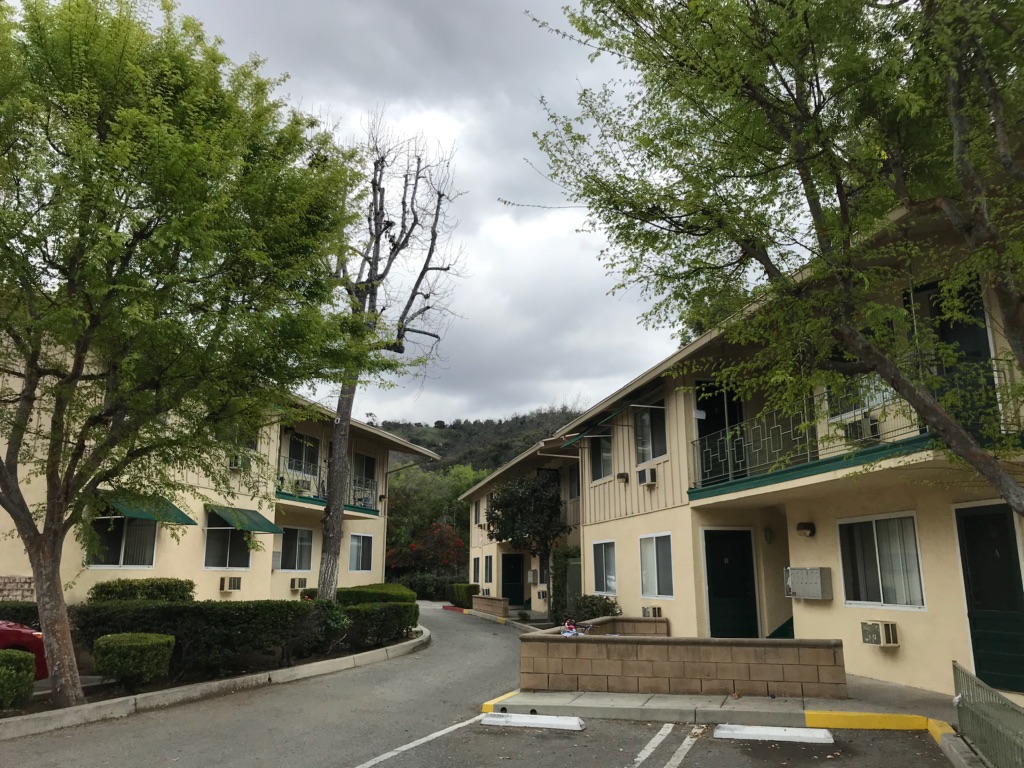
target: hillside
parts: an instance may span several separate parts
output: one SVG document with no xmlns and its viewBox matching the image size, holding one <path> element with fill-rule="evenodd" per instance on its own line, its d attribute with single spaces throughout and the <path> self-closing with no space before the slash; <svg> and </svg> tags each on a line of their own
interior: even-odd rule
<svg viewBox="0 0 1024 768">
<path fill-rule="evenodd" d="M 514 414 L 505 418 L 467 421 L 458 418 L 450 423 L 439 421 L 431 423 L 383 420 L 378 424 L 381 428 L 434 451 L 443 457 L 439 467 L 449 467 L 458 464 L 470 465 L 476 469 L 496 469 L 540 440 L 550 436 L 560 427 L 576 418 L 582 411 L 576 406 L 563 405 L 544 408 L 525 414 Z"/>
</svg>

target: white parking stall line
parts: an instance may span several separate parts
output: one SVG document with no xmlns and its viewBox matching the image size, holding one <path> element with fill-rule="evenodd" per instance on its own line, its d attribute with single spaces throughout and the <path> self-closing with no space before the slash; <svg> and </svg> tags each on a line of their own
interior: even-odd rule
<svg viewBox="0 0 1024 768">
<path fill-rule="evenodd" d="M 673 728 L 673 724 L 667 722 L 660 730 L 648 743 L 641 751 L 634 760 L 633 766 L 635 768 L 645 762 L 647 759 L 661 743 L 671 732 Z"/>
<path fill-rule="evenodd" d="M 476 722 L 482 719 L 485 715 L 481 714 L 468 720 L 443 729 L 424 737 L 396 748 L 373 759 L 356 766 L 356 768 L 370 768 L 388 760 L 402 753 L 429 742 L 454 731 Z"/>
<path fill-rule="evenodd" d="M 693 746 L 699 736 L 703 733 L 704 729 L 702 726 L 695 726 L 691 732 L 666 764 L 664 768 L 677 768 L 680 766 L 687 754 Z"/>
</svg>

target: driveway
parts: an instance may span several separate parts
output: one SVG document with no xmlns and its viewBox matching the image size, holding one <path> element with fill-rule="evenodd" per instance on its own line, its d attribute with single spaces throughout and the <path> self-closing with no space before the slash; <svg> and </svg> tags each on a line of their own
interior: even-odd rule
<svg viewBox="0 0 1024 768">
<path fill-rule="evenodd" d="M 1 764 L 15 768 L 66 768 L 70 765 L 91 767 L 212 766 L 223 768 L 287 765 L 338 768 L 358 765 L 385 752 L 477 715 L 481 703 L 518 687 L 519 632 L 510 627 L 442 610 L 439 604 L 421 603 L 421 623 L 432 631 L 433 643 L 421 652 L 391 661 L 288 684 L 267 687 L 134 716 L 0 743 Z"/>
</svg>

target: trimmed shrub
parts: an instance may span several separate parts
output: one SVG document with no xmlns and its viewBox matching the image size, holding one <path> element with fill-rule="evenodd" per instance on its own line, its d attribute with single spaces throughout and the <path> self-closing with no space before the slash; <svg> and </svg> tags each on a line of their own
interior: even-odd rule
<svg viewBox="0 0 1024 768">
<path fill-rule="evenodd" d="M 394 583 L 402 585 L 413 591 L 417 599 L 426 600 L 446 600 L 453 582 L 450 577 L 432 573 L 409 573 L 395 578 Z"/>
<path fill-rule="evenodd" d="M 35 628 L 39 628 L 39 622 L 38 607 L 35 602 L 23 601 L 0 601 L 0 620 L 11 621 Z"/>
<path fill-rule="evenodd" d="M 472 597 L 480 592 L 480 588 L 478 584 L 458 583 L 453 585 L 454 594 L 452 602 L 455 606 L 466 609 L 472 608 Z"/>
<path fill-rule="evenodd" d="M 141 579 L 118 579 L 97 583 L 88 592 L 88 601 L 143 600 L 172 601 L 193 601 L 195 594 L 195 584 L 192 580 L 171 578 L 145 578 Z"/>
<path fill-rule="evenodd" d="M 24 651 L 7 649 L 0 651 L 0 710 L 5 709 L 26 706 L 31 700 L 33 691 L 35 675 L 35 659 L 32 653 Z"/>
<path fill-rule="evenodd" d="M 301 655 L 308 655 L 331 652 L 346 639 L 346 632 L 352 623 L 344 608 L 335 602 L 319 599 L 311 601 L 312 611 L 307 621 L 306 632 L 304 636 L 297 639 L 295 643 L 295 650 Z"/>
<path fill-rule="evenodd" d="M 116 680 L 129 691 L 135 690 L 138 686 L 168 675 L 176 638 L 170 635 L 147 633 L 124 633 L 101 636 L 94 642 L 95 674 Z"/>
<path fill-rule="evenodd" d="M 577 621 L 584 621 L 600 617 L 622 615 L 622 611 L 615 598 L 599 595 L 581 595 L 573 602 L 576 613 L 574 617 Z"/>
<path fill-rule="evenodd" d="M 282 600 L 258 601 L 206 601 L 184 602 L 148 601 L 94 601 L 71 607 L 75 626 L 81 640 L 91 647 L 100 636 L 130 632 L 140 632 L 173 635 L 176 639 L 173 667 L 178 674 L 197 672 L 206 674 L 235 668 L 246 663 L 246 656 L 256 653 L 278 653 L 287 662 L 293 649 L 304 649 L 315 644 L 316 634 L 313 602 L 308 601 Z"/>
<path fill-rule="evenodd" d="M 381 602 L 383 603 L 366 603 L 348 606 L 344 610 L 351 623 L 345 642 L 355 649 L 368 648 L 387 644 L 408 636 L 418 623 L 419 613 L 419 605 L 412 603 Z"/>
<path fill-rule="evenodd" d="M 416 593 L 401 584 L 393 583 L 387 583 L 341 588 L 337 589 L 337 604 L 344 606 L 349 606 L 370 603 L 396 602 L 401 603 L 414 603 L 417 598 Z M 301 591 L 301 597 L 311 600 L 319 598 L 317 588 L 310 588 Z"/>
</svg>

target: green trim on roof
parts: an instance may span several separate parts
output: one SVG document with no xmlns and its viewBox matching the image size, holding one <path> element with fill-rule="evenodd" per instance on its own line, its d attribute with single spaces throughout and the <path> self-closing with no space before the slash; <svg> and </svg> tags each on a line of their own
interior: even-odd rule
<svg viewBox="0 0 1024 768">
<path fill-rule="evenodd" d="M 375 516 L 380 516 L 380 510 L 353 505 L 346 504 L 344 507 L 345 510 L 355 512 L 367 514 Z"/>
<path fill-rule="evenodd" d="M 210 512 L 216 513 L 236 529 L 256 533 L 271 533 L 280 534 L 284 533 L 283 529 L 273 523 L 257 511 L 252 510 L 207 504 L 206 508 Z"/>
<path fill-rule="evenodd" d="M 627 404 L 618 409 L 605 418 L 583 432 L 576 437 L 561 446 L 562 448 L 566 448 L 587 437 L 590 436 L 592 431 L 605 424 L 623 411 L 629 408 L 630 404 L 628 402 Z"/>
<path fill-rule="evenodd" d="M 900 441 L 873 446 L 856 452 L 797 465 L 776 471 L 717 484 L 702 488 L 689 489 L 688 496 L 690 501 L 694 501 L 760 487 L 827 472 L 861 465 L 872 462 L 929 449 L 937 439 L 932 433 L 913 436 Z"/>
<path fill-rule="evenodd" d="M 152 520 L 166 524 L 183 525 L 197 525 L 196 521 L 165 498 L 158 496 L 149 496 L 122 491 L 101 491 L 99 494 L 106 504 L 124 517 L 137 519 Z"/>
<path fill-rule="evenodd" d="M 277 499 L 288 501 L 292 501 L 316 505 L 325 508 L 327 504 L 326 500 L 318 497 L 298 495 L 278 490 L 275 493 Z"/>
</svg>

